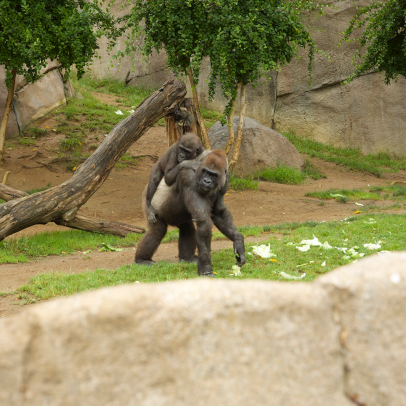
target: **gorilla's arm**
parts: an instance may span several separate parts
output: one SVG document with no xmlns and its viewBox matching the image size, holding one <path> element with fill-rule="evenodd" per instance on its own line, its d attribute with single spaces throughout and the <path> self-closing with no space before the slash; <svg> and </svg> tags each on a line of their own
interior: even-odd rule
<svg viewBox="0 0 406 406">
<path fill-rule="evenodd" d="M 228 238 L 233 242 L 234 252 L 238 257 L 237 261 L 239 266 L 241 266 L 246 263 L 245 254 L 244 237 L 237 229 L 233 222 L 232 215 L 224 205 L 223 206 L 215 205 L 213 209 L 212 218 L 214 225 Z"/>
<path fill-rule="evenodd" d="M 172 186 L 176 181 L 180 171 L 181 171 L 182 167 L 181 164 L 187 161 L 182 161 L 184 162 L 178 163 L 176 161 L 176 165 L 172 166 L 165 171 L 165 182 L 168 186 Z"/>
<path fill-rule="evenodd" d="M 181 168 L 178 162 L 178 152 L 177 148 L 175 149 L 174 149 L 172 154 L 168 157 L 168 161 L 164 171 L 165 183 L 169 186 L 173 185 L 175 182 Z"/>
</svg>

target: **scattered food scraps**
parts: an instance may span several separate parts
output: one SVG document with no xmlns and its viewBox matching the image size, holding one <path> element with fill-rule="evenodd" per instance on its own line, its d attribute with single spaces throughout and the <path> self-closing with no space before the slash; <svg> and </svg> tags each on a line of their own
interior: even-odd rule
<svg viewBox="0 0 406 406">
<path fill-rule="evenodd" d="M 276 254 L 272 253 L 270 249 L 270 244 L 266 245 L 253 246 L 253 253 L 264 258 L 276 257 Z"/>
<path fill-rule="evenodd" d="M 367 243 L 363 245 L 364 247 L 369 249 L 370 250 L 376 250 L 381 248 L 380 241 L 379 242 L 375 244 L 371 243 Z"/>
<path fill-rule="evenodd" d="M 233 271 L 235 276 L 241 276 L 241 268 L 237 265 L 233 265 L 232 267 L 232 271 Z"/>
<path fill-rule="evenodd" d="M 304 245 L 300 247 L 298 246 L 296 247 L 299 251 L 304 252 L 308 251 L 310 249 L 310 245 L 306 244 L 308 245 Z"/>
<path fill-rule="evenodd" d="M 304 273 L 300 276 L 296 276 L 290 275 L 282 271 L 281 273 L 280 271 L 280 275 L 286 279 L 297 280 L 299 280 L 305 277 L 306 273 Z"/>
<path fill-rule="evenodd" d="M 113 247 L 110 245 L 106 243 L 102 243 L 102 247 L 99 250 L 99 252 L 107 251 L 111 251 L 118 252 L 123 250 L 121 248 L 117 248 Z"/>
<path fill-rule="evenodd" d="M 299 243 L 301 244 L 306 245 L 316 246 L 320 246 L 322 245 L 318 239 L 318 238 L 313 235 L 314 238 L 311 240 L 303 240 Z"/>
<path fill-rule="evenodd" d="M 115 113 L 115 114 L 120 115 L 124 115 L 122 111 L 121 110 L 117 110 Z"/>
</svg>

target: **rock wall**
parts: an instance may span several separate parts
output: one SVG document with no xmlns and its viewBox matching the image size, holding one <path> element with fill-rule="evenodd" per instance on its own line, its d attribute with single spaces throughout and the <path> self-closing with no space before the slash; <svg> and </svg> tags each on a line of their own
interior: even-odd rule
<svg viewBox="0 0 406 406">
<path fill-rule="evenodd" d="M 49 63 L 47 67 L 41 70 L 42 77 L 36 83 L 27 83 L 25 78 L 19 74 L 16 78 L 15 92 L 13 100 L 13 104 L 6 131 L 6 138 L 10 138 L 16 136 L 27 128 L 33 122 L 61 105 L 66 103 L 66 96 L 73 97 L 74 91 L 70 84 L 71 83 L 63 84 L 62 77 L 58 69 L 59 64 L 55 61 Z M 5 71 L 4 66 L 0 66 L 0 119 L 2 118 L 7 97 L 8 90 L 5 85 Z"/>
<path fill-rule="evenodd" d="M 15 406 L 28 405 L 135 405 L 140 406 L 171 405 L 316 406 L 386 405 L 399 406 L 406 404 L 406 349 L 404 342 L 406 287 L 405 253 L 393 253 L 383 257 L 374 256 L 334 271 L 312 283 L 283 283 L 256 281 L 197 280 L 157 284 L 135 284 L 109 288 L 39 304 L 13 319 L 0 321 L 0 405 Z"/>
<path fill-rule="evenodd" d="M 317 55 L 314 65 L 312 86 L 310 85 L 307 70 L 308 59 L 306 51 L 300 53 L 301 58 L 297 59 L 277 73 L 273 73 L 269 81 L 262 80 L 259 86 L 247 90 L 248 107 L 246 111 L 247 115 L 278 131 L 293 129 L 299 134 L 307 136 L 324 143 L 342 147 L 356 147 L 367 153 L 386 152 L 406 156 L 406 138 L 404 132 L 406 121 L 406 102 L 403 96 L 406 90 L 406 80 L 400 77 L 397 83 L 386 86 L 376 72 L 363 76 L 346 86 L 340 84 L 353 70 L 352 58 L 357 47 L 357 43 L 345 43 L 338 48 L 341 34 L 346 28 L 350 19 L 355 13 L 354 3 L 358 6 L 369 4 L 371 0 L 351 0 L 335 1 L 327 0 L 333 7 L 327 8 L 325 16 L 310 16 L 309 22 L 314 28 L 311 32 L 319 48 L 329 54 L 330 60 L 322 55 Z M 133 72 L 130 59 L 124 59 L 120 66 L 110 67 L 110 58 L 103 50 L 103 43 L 101 53 L 102 59 L 95 60 L 92 70 L 96 77 L 117 77 L 131 84 L 154 88 L 159 86 L 166 80 L 173 77 L 172 73 L 165 69 L 165 54 L 153 55 L 146 65 L 140 55 L 136 55 Z M 210 65 L 205 60 L 198 89 L 203 106 L 222 111 L 225 104 L 223 99 L 219 94 L 212 102 L 208 101 L 207 79 Z M 124 38 L 115 49 L 124 49 Z M 115 14 L 125 13 L 116 5 Z"/>
</svg>

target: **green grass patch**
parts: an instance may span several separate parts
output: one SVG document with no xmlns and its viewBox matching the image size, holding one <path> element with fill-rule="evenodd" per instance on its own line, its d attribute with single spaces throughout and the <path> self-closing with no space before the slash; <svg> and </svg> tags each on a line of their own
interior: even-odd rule
<svg viewBox="0 0 406 406">
<path fill-rule="evenodd" d="M 279 164 L 276 168 L 268 168 L 262 171 L 255 174 L 255 177 L 268 181 L 285 184 L 296 185 L 302 183 L 306 176 L 305 174 L 294 168 L 288 167 Z"/>
<path fill-rule="evenodd" d="M 119 96 L 115 101 L 126 107 L 135 109 L 143 100 L 151 95 L 156 89 L 149 89 L 138 86 L 137 87 L 124 85 L 126 84 L 119 80 L 111 78 L 98 79 L 90 77 L 89 75 L 86 75 L 79 80 L 72 78 L 71 79 L 75 89 L 80 88 L 80 92 L 84 91 L 104 93 Z"/>
<path fill-rule="evenodd" d="M 355 171 L 360 171 L 370 173 L 380 178 L 383 172 L 396 172 L 406 169 L 406 158 L 390 156 L 388 153 L 383 153 L 368 155 L 363 155 L 359 149 L 349 148 L 338 148 L 330 145 L 326 145 L 306 138 L 297 136 L 294 131 L 290 131 L 284 134 L 300 153 L 304 153 L 310 157 L 316 157 L 325 161 L 335 163 Z"/>
<path fill-rule="evenodd" d="M 7 239 L 0 242 L 0 263 L 10 263 L 27 262 L 32 259 L 52 255 L 67 255 L 79 251 L 98 249 L 102 247 L 102 244 L 106 244 L 123 247 L 132 246 L 142 237 L 137 234 L 131 234 L 123 238 L 105 234 L 92 233 L 78 230 L 72 230 L 68 231 L 61 231 L 42 233 L 27 237 Z"/>
<path fill-rule="evenodd" d="M 211 128 L 217 121 L 220 121 L 223 116 L 222 113 L 217 112 L 212 110 L 202 109 L 201 108 L 201 113 L 204 120 L 205 125 L 207 129 Z"/>
<path fill-rule="evenodd" d="M 406 187 L 395 185 L 390 185 L 386 186 L 377 186 L 359 189 L 331 189 L 320 191 L 309 192 L 304 195 L 308 197 L 315 197 L 321 199 L 335 199 L 340 202 L 363 200 L 373 200 L 377 201 L 388 200 L 393 200 L 406 201 Z"/>
<path fill-rule="evenodd" d="M 255 179 L 251 176 L 245 178 L 241 178 L 231 173 L 230 176 L 230 189 L 235 190 L 257 190 L 258 188 L 259 181 Z"/>
<path fill-rule="evenodd" d="M 306 159 L 305 162 L 305 167 L 303 173 L 306 177 L 309 177 L 315 180 L 317 180 L 321 178 L 327 178 L 327 176 L 321 172 L 319 170 L 309 159 Z"/>
<path fill-rule="evenodd" d="M 270 245 L 271 252 L 276 255 L 270 259 L 262 258 L 253 254 L 252 246 L 257 244 L 246 244 L 247 256 L 247 264 L 242 267 L 242 275 L 238 279 L 251 279 L 289 281 L 282 276 L 281 272 L 297 277 L 305 273 L 304 281 L 310 281 L 331 270 L 373 253 L 384 250 L 395 251 L 406 250 L 406 216 L 376 214 L 349 218 L 349 220 L 319 223 L 311 222 L 286 224 L 267 227 L 268 231 L 275 230 L 284 230 L 288 232 L 281 238 L 271 237 L 263 242 Z M 172 263 L 161 262 L 151 267 L 136 265 L 128 265 L 112 271 L 100 270 L 73 275 L 55 274 L 37 275 L 25 286 L 18 290 L 31 295 L 38 300 L 74 294 L 79 292 L 138 281 L 142 283 L 170 281 L 197 278 L 196 264 Z M 236 262 L 232 249 L 211 252 L 214 270 L 220 278 L 233 279 L 231 267 Z M 312 240 L 315 235 L 321 243 L 327 242 L 333 248 L 329 249 L 312 245 L 308 251 L 302 253 L 297 248 L 302 240 Z M 382 247 L 371 250 L 363 245 L 370 243 L 379 243 Z M 261 232 L 265 229 L 260 227 L 255 232 Z"/>
<path fill-rule="evenodd" d="M 275 168 L 267 168 L 262 171 L 258 171 L 252 176 L 244 178 L 239 177 L 233 174 L 230 177 L 230 188 L 233 190 L 257 190 L 258 188 L 259 180 L 263 180 L 273 182 L 291 185 L 296 185 L 300 184 L 308 177 L 316 180 L 322 178 L 326 178 L 326 175 L 323 174 L 307 159 L 305 163 L 305 170 L 302 172 L 294 168 L 279 165 Z"/>
</svg>

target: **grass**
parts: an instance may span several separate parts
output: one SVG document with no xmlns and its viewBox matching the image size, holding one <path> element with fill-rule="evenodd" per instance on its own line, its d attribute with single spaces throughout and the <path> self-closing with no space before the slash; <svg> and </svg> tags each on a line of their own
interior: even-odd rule
<svg viewBox="0 0 406 406">
<path fill-rule="evenodd" d="M 60 152 L 78 157 L 81 156 L 83 147 L 88 141 L 90 135 L 94 136 L 100 142 L 116 125 L 130 114 L 130 110 L 135 109 L 143 100 L 151 95 L 154 90 L 139 87 L 127 86 L 122 81 L 111 79 L 95 79 L 85 75 L 82 79 L 70 78 L 80 97 L 69 100 L 67 105 L 57 109 L 54 113 L 58 121 L 56 128 L 51 130 L 66 136 L 60 142 Z M 20 142 L 24 145 L 35 145 L 35 139 L 43 134 L 44 130 L 32 128 Z M 202 110 L 202 114 L 208 129 L 221 118 L 221 114 L 211 110 Z M 120 103 L 119 107 L 102 102 L 94 96 L 94 92 L 116 96 L 112 101 Z M 91 139 L 88 146 L 89 150 L 95 150 L 98 146 Z M 162 118 L 155 124 L 163 126 L 164 122 Z M 115 114 L 120 109 L 124 115 Z"/>
<path fill-rule="evenodd" d="M 258 188 L 259 180 L 262 180 L 291 185 L 296 185 L 300 184 L 308 177 L 316 180 L 327 177 L 319 171 L 309 160 L 306 159 L 304 172 L 302 172 L 294 168 L 279 165 L 275 168 L 267 168 L 261 171 L 257 171 L 254 176 L 250 176 L 245 178 L 241 178 L 233 174 L 230 177 L 230 188 L 233 190 L 257 190 Z"/>
<path fill-rule="evenodd" d="M 124 238 L 105 234 L 92 233 L 78 230 L 70 230 L 68 231 L 58 231 L 42 233 L 26 237 L 3 240 L 0 244 L 0 264 L 9 263 L 27 262 L 31 260 L 52 255 L 68 255 L 78 251 L 84 251 L 100 249 L 104 243 L 111 246 L 126 247 L 132 246 L 140 240 L 141 235 L 137 234 L 132 234 L 128 235 Z M 275 226 L 264 226 L 260 227 L 241 227 L 240 232 L 245 236 L 258 236 L 265 232 L 276 230 Z M 178 229 L 168 231 L 162 243 L 178 241 Z M 226 238 L 219 232 L 213 232 L 213 240 Z"/>
<path fill-rule="evenodd" d="M 230 178 L 230 189 L 235 190 L 257 190 L 258 188 L 259 181 L 255 179 L 251 176 L 245 178 L 241 178 L 231 173 Z"/>
<path fill-rule="evenodd" d="M 306 153 L 310 158 L 314 157 L 346 167 L 351 170 L 365 172 L 381 177 L 384 172 L 396 172 L 406 169 L 406 158 L 390 156 L 388 153 L 383 153 L 368 155 L 363 155 L 359 149 L 349 148 L 338 148 L 330 145 L 326 145 L 309 139 L 297 136 L 294 131 L 290 131 L 284 134 L 300 153 Z"/>
<path fill-rule="evenodd" d="M 315 197 L 321 199 L 335 199 L 340 202 L 363 200 L 375 200 L 373 201 L 391 200 L 406 201 L 406 187 L 397 185 L 389 185 L 387 186 L 376 186 L 360 189 L 331 189 L 320 191 L 309 192 L 304 195 L 307 197 Z"/>
<path fill-rule="evenodd" d="M 136 234 L 131 234 L 123 238 L 110 235 L 99 234 L 76 230 L 66 231 L 48 232 L 26 237 L 9 239 L 0 242 L 0 264 L 9 263 L 27 262 L 30 260 L 51 255 L 67 255 L 79 251 L 99 249 L 103 243 L 113 246 L 118 246 L 125 247 L 132 246 L 140 239 L 140 235 Z"/>
<path fill-rule="evenodd" d="M 406 249 L 406 215 L 384 215 L 380 214 L 349 218 L 343 221 L 316 223 L 312 222 L 287 224 L 266 227 L 268 231 L 286 231 L 280 239 L 274 236 L 264 238 L 266 244 L 270 244 L 270 249 L 275 255 L 272 260 L 260 257 L 252 254 L 252 246 L 258 244 L 246 244 L 247 256 L 247 263 L 242 269 L 242 275 L 238 279 L 251 279 L 287 281 L 282 275 L 282 271 L 293 276 L 299 276 L 305 273 L 304 281 L 310 281 L 330 270 L 381 250 L 397 251 Z M 35 300 L 48 299 L 59 296 L 64 296 L 103 287 L 136 282 L 145 283 L 197 278 L 196 265 L 181 263 L 171 264 L 162 262 L 150 267 L 131 265 L 121 267 L 113 271 L 99 270 L 73 275 L 68 275 L 55 273 L 35 276 L 27 285 L 19 289 L 19 293 Z M 214 270 L 219 278 L 234 279 L 231 268 L 235 261 L 232 249 L 211 252 Z M 302 240 L 313 239 L 315 235 L 321 243 L 328 242 L 330 246 L 339 248 L 327 249 L 313 246 L 306 252 L 301 252 L 296 248 Z M 363 246 L 367 243 L 379 243 L 381 248 L 371 250 Z M 256 232 L 263 232 L 265 228 L 256 228 Z"/>
<path fill-rule="evenodd" d="M 285 166 L 279 165 L 275 168 L 268 168 L 260 172 L 257 172 L 255 176 L 263 180 L 286 184 L 295 185 L 302 183 L 306 176 L 306 175 L 301 172 L 297 169 Z"/>
</svg>

